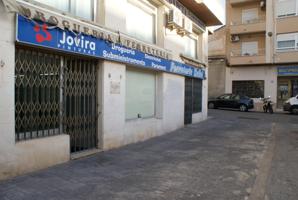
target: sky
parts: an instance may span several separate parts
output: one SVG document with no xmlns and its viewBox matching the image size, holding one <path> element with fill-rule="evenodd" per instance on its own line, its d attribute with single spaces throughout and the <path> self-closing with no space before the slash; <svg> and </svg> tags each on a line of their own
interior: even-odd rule
<svg viewBox="0 0 298 200">
<path fill-rule="evenodd" d="M 215 14 L 222 22 L 224 25 L 225 21 L 225 0 L 204 0 L 204 2 Z"/>
</svg>

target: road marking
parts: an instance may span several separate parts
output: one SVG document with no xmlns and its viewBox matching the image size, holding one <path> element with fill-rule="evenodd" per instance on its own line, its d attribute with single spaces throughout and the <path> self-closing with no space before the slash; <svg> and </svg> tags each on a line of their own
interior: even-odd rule
<svg viewBox="0 0 298 200">
<path fill-rule="evenodd" d="M 276 124 L 272 122 L 271 131 L 271 139 L 270 137 L 268 148 L 264 154 L 259 164 L 259 172 L 257 176 L 250 195 L 249 200 L 266 200 L 269 198 L 266 194 L 266 190 L 267 182 L 271 168 L 273 158 L 276 146 L 276 135 L 277 133 L 276 128 Z"/>
</svg>

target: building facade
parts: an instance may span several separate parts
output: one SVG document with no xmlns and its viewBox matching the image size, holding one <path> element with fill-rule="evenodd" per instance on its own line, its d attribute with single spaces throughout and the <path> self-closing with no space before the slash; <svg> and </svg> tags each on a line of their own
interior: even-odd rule
<svg viewBox="0 0 298 200">
<path fill-rule="evenodd" d="M 0 50 L 0 91 L 2 95 L 0 103 L 0 179 L 4 179 L 64 162 L 70 159 L 148 139 L 180 128 L 187 124 L 199 122 L 207 118 L 207 99 L 208 85 L 207 81 L 208 39 L 207 26 L 220 24 L 220 22 L 203 2 L 167 0 L 53 0 L 17 1 L 3 0 L 0 3 L 0 25 L 1 29 Z"/>
<path fill-rule="evenodd" d="M 208 94 L 209 98 L 215 98 L 225 93 L 226 72 L 227 68 L 226 51 L 226 26 L 223 26 L 209 34 L 208 41 L 209 41 L 208 50 L 209 51 L 208 55 L 209 59 L 208 74 Z"/>
<path fill-rule="evenodd" d="M 260 97 L 266 97 L 270 96 L 275 103 L 277 108 L 281 108 L 284 101 L 298 93 L 298 75 L 297 38 L 298 28 L 297 26 L 298 18 L 297 14 L 298 0 L 228 0 L 226 4 L 227 19 L 226 20 L 226 53 L 224 54 L 227 59 L 227 64 L 225 80 L 225 92 L 230 93 L 241 93 L 256 99 Z M 214 40 L 210 42 L 217 43 Z"/>
</svg>

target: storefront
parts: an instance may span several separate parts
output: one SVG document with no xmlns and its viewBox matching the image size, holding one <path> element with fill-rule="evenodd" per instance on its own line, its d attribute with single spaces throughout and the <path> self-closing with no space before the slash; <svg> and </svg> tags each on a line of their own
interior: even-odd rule
<svg viewBox="0 0 298 200">
<path fill-rule="evenodd" d="M 108 40 L 79 32 L 73 32 L 55 27 L 50 27 L 50 23 L 42 23 L 17 14 L 17 35 L 16 62 L 16 116 L 16 141 L 27 140 L 62 134 L 70 135 L 70 152 L 74 153 L 97 148 L 101 137 L 98 132 L 99 111 L 97 106 L 103 104 L 97 93 L 103 91 L 97 87 L 102 80 L 98 69 L 102 67 L 101 63 L 106 60 L 124 64 L 125 68 L 125 120 L 148 119 L 158 117 L 159 113 L 158 107 L 161 103 L 157 93 L 160 92 L 161 84 L 158 80 L 163 72 L 185 76 L 185 109 L 184 120 L 185 124 L 192 123 L 192 114 L 202 112 L 202 82 L 205 78 L 205 73 L 203 69 L 194 67 L 168 59 L 169 55 L 164 51 L 157 52 L 144 46 L 146 53 L 138 49 L 137 44 L 131 49 L 121 44 L 121 38 L 119 34 L 119 41 Z M 121 93 L 121 74 L 119 81 L 109 80 L 109 94 L 116 95 Z M 113 38 L 107 34 L 106 38 Z M 110 79 L 112 74 L 108 74 Z"/>
<path fill-rule="evenodd" d="M 284 102 L 288 99 L 294 96 L 298 95 L 298 66 L 282 66 L 278 67 L 278 92 L 277 90 L 278 98 L 278 107 L 281 108 Z"/>
<path fill-rule="evenodd" d="M 209 70 L 206 66 L 208 33 L 204 23 L 191 22 L 197 25 L 187 32 L 180 26 L 178 31 L 164 24 L 164 13 L 169 13 L 173 5 L 159 5 L 130 1 L 130 11 L 142 15 L 142 20 L 151 21 L 148 34 L 135 33 L 134 23 L 140 28 L 144 25 L 124 11 L 116 19 L 114 14 L 106 11 L 119 9 L 123 10 L 118 1 L 106 1 L 107 7 L 99 5 L 97 18 L 92 14 L 94 21 L 83 20 L 78 17 L 63 13 L 42 4 L 23 1 L 10 1 L 2 0 L 0 7 L 0 24 L 3 29 L 3 35 L 0 39 L 0 91 L 3 96 L 0 103 L 0 126 L 1 130 L 0 151 L 0 180 L 65 162 L 70 159 L 88 155 L 99 151 L 103 151 L 146 140 L 181 128 L 186 124 L 196 123 L 207 119 L 207 96 L 208 84 L 206 78 Z M 151 8 L 150 15 L 142 8 Z M 100 22 L 104 19 L 108 19 L 102 27 Z M 121 25 L 120 29 L 114 26 L 116 22 Z M 122 0 L 123 6 L 129 3 Z"/>
</svg>

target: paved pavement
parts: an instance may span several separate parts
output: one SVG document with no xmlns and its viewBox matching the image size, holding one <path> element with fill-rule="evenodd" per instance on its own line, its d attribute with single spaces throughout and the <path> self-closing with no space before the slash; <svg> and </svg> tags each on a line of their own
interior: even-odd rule
<svg viewBox="0 0 298 200">
<path fill-rule="evenodd" d="M 111 199 L 122 200 L 172 200 L 176 199 L 187 200 L 246 200 L 266 199 L 273 200 L 298 200 L 298 116 L 282 114 L 242 113 L 236 111 L 210 110 L 210 119 L 204 122 L 189 126 L 169 134 L 140 143 L 127 146 L 119 149 L 101 153 L 94 156 L 73 161 L 51 168 L 0 183 L 0 200 L 86 200 L 107 200 Z"/>
</svg>

